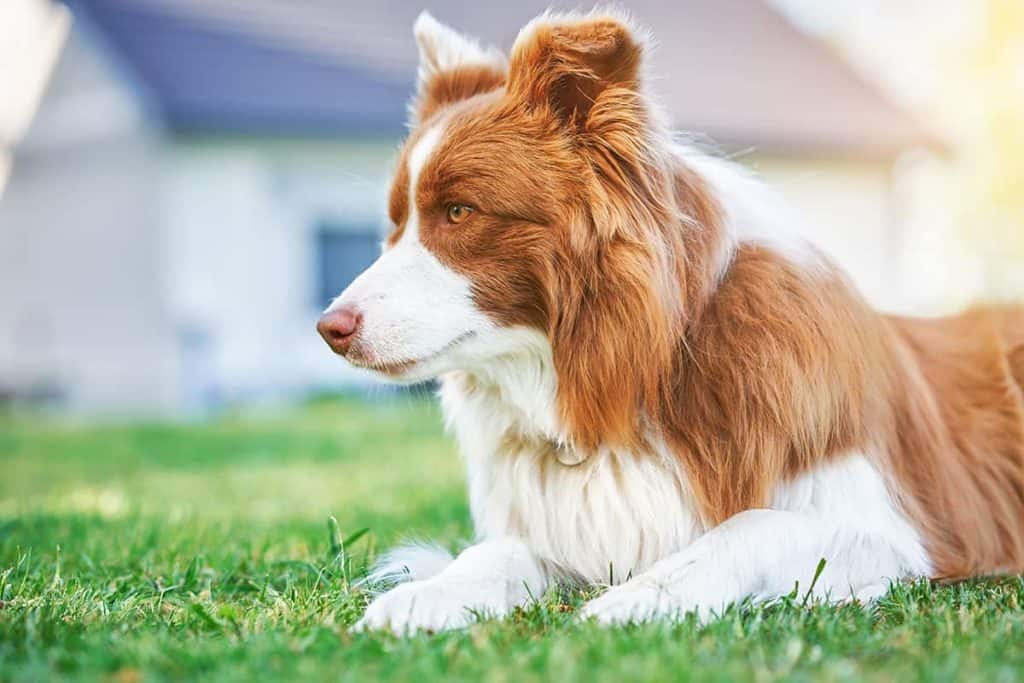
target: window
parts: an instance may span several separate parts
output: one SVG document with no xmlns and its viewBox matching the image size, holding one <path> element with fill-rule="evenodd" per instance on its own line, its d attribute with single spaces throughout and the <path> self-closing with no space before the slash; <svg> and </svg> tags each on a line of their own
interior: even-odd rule
<svg viewBox="0 0 1024 683">
<path fill-rule="evenodd" d="M 323 223 L 316 232 L 317 286 L 315 294 L 317 298 L 316 305 L 321 308 L 325 307 L 378 257 L 380 237 L 373 225 L 353 226 Z"/>
</svg>

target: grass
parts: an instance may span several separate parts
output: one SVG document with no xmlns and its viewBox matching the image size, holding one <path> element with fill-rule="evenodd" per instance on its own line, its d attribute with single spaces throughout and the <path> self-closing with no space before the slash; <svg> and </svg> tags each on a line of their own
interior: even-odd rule
<svg viewBox="0 0 1024 683">
<path fill-rule="evenodd" d="M 1018 680 L 1024 675 L 1024 582 L 1017 577 L 936 588 L 926 583 L 898 587 L 875 608 L 801 606 L 798 600 L 732 612 L 702 629 L 690 623 L 605 630 L 577 621 L 574 612 L 587 595 L 553 591 L 506 622 L 483 622 L 463 632 L 403 639 L 381 634 L 353 635 L 347 629 L 363 611 L 369 596 L 353 585 L 377 550 L 410 534 L 437 539 L 454 547 L 471 535 L 458 457 L 440 429 L 440 416 L 430 403 L 411 400 L 394 404 L 323 403 L 277 417 L 231 416 L 198 425 L 87 425 L 38 418 L 0 419 L 0 681 L 107 680 L 123 683 L 171 679 L 238 680 L 609 680 Z"/>
</svg>

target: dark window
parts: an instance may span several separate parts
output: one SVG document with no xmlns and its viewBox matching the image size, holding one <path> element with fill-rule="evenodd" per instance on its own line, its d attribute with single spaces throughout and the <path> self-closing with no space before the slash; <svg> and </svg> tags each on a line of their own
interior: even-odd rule
<svg viewBox="0 0 1024 683">
<path fill-rule="evenodd" d="M 316 242 L 318 273 L 316 296 L 318 307 L 325 307 L 378 257 L 380 249 L 380 236 L 370 225 L 357 230 L 347 227 L 337 227 L 330 225 L 321 225 L 316 234 Z"/>
</svg>

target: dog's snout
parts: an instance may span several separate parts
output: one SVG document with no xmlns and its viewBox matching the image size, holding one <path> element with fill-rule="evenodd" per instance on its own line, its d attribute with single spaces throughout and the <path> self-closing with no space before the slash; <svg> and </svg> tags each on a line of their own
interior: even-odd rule
<svg viewBox="0 0 1024 683">
<path fill-rule="evenodd" d="M 362 318 L 361 312 L 354 305 L 350 304 L 325 312 L 317 324 L 317 331 L 336 354 L 344 355 L 348 350 L 359 329 Z"/>
</svg>

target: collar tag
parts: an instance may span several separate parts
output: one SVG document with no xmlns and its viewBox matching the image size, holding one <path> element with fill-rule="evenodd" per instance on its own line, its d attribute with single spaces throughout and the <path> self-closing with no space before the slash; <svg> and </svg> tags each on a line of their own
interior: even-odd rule
<svg viewBox="0 0 1024 683">
<path fill-rule="evenodd" d="M 574 467 L 584 462 L 588 456 L 579 450 L 563 444 L 559 444 L 555 446 L 554 452 L 556 459 L 563 465 L 569 467 Z"/>
</svg>

